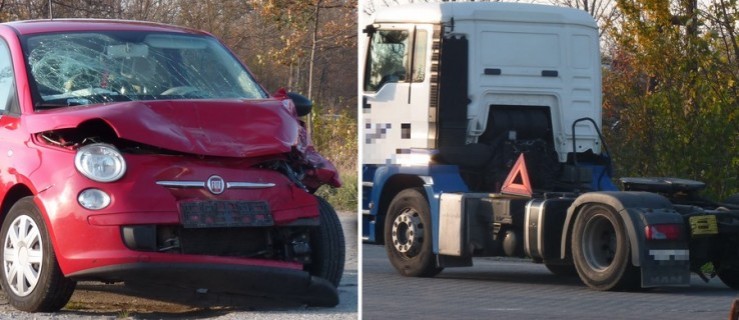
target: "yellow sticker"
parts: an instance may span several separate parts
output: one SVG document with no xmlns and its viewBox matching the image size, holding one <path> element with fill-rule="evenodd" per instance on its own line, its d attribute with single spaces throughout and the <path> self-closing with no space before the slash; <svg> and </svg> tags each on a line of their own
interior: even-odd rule
<svg viewBox="0 0 739 320">
<path fill-rule="evenodd" d="M 707 235 L 718 234 L 717 220 L 715 215 L 703 215 L 701 216 L 693 216 L 689 218 L 691 229 L 691 236 L 703 235 Z"/>
</svg>

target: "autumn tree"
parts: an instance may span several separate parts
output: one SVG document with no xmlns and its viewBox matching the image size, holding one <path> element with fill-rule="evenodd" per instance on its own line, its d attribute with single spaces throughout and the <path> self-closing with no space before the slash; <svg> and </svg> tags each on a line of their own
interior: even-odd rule
<svg viewBox="0 0 739 320">
<path fill-rule="evenodd" d="M 739 111 L 735 85 L 736 75 L 735 68 L 727 69 L 725 61 L 736 55 L 729 49 L 731 40 L 717 32 L 706 24 L 706 17 L 698 14 L 695 1 L 633 0 L 618 0 L 618 8 L 622 15 L 621 21 L 610 30 L 617 44 L 607 54 L 612 58 L 604 73 L 604 125 L 613 130 L 606 130 L 621 175 L 652 176 L 674 176 L 690 178 L 707 182 L 711 195 L 724 196 L 739 191 L 739 145 Z M 724 15 L 716 9 L 712 14 Z"/>
<path fill-rule="evenodd" d="M 258 2 L 262 17 L 269 18 L 281 33 L 279 40 L 282 46 L 270 50 L 270 58 L 277 62 L 289 67 L 291 71 L 289 84 L 294 88 L 303 88 L 309 98 L 314 98 L 314 83 L 324 83 L 315 80 L 325 79 L 327 67 L 336 66 L 336 62 L 346 62 L 330 72 L 335 75 L 353 75 L 356 79 L 356 51 L 351 57 L 350 61 L 334 61 L 342 56 L 332 55 L 343 48 L 356 48 L 356 1 L 330 0 L 253 0 Z M 326 69 L 317 70 L 316 66 L 319 61 Z M 347 52 L 341 51 L 342 55 Z"/>
</svg>

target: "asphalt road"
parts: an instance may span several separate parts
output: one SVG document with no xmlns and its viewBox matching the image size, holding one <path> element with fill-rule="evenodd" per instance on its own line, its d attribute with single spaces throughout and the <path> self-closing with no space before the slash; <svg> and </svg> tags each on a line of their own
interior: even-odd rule
<svg viewBox="0 0 739 320">
<path fill-rule="evenodd" d="M 475 266 L 470 268 L 448 268 L 434 278 L 412 278 L 400 276 L 390 264 L 382 246 L 363 244 L 363 319 L 589 319 L 727 319 L 732 302 L 739 297 L 736 292 L 723 285 L 717 278 L 706 284 L 695 275 L 689 288 L 662 288 L 636 292 L 600 292 L 589 289 L 576 278 L 564 278 L 553 275 L 544 266 L 521 259 L 497 258 L 479 258 L 474 261 Z"/>
<path fill-rule="evenodd" d="M 8 304 L 4 292 L 0 291 L 0 319 L 118 319 L 123 318 L 146 319 L 198 319 L 202 318 L 219 319 L 299 319 L 303 320 L 322 319 L 349 319 L 356 320 L 358 315 L 358 261 L 357 238 L 357 215 L 352 212 L 341 212 L 339 216 L 344 230 L 346 241 L 346 260 L 344 273 L 339 288 L 340 304 L 333 308 L 318 308 L 287 304 L 274 301 L 259 301 L 252 299 L 237 302 L 231 301 L 226 302 L 216 301 L 205 303 L 206 306 L 193 306 L 182 303 L 177 297 L 163 297 L 156 299 L 131 291 L 119 284 L 108 285 L 90 282 L 79 283 L 69 303 L 60 312 L 32 314 L 18 311 Z"/>
</svg>

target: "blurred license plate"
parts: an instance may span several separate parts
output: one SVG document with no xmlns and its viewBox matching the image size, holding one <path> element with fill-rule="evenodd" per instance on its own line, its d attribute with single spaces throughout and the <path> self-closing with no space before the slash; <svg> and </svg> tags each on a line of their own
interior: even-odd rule
<svg viewBox="0 0 739 320">
<path fill-rule="evenodd" d="M 179 205 L 182 225 L 186 228 L 240 227 L 255 227 L 270 226 L 274 225 L 274 221 L 269 209 L 267 202 L 261 201 L 242 201 L 220 200 L 212 200 L 208 201 L 201 201 L 181 202 Z"/>
<path fill-rule="evenodd" d="M 718 234 L 717 220 L 715 215 L 703 215 L 701 216 L 693 216 L 689 218 L 689 222 L 691 227 L 691 236 L 707 235 Z"/>
</svg>

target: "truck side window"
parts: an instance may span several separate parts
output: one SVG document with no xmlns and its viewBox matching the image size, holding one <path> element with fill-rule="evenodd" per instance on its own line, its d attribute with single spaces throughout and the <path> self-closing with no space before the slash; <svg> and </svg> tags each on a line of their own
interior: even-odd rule
<svg viewBox="0 0 739 320">
<path fill-rule="evenodd" d="M 16 102 L 14 71 L 13 69 L 11 56 L 7 45 L 4 41 L 0 40 L 0 113 L 6 113 L 10 110 L 17 109 L 13 107 Z"/>
<path fill-rule="evenodd" d="M 408 60 L 409 38 L 409 32 L 405 30 L 380 30 L 373 34 L 370 44 L 364 90 L 367 91 L 376 91 L 386 83 L 392 83 L 401 82 L 406 80 Z"/>
</svg>

